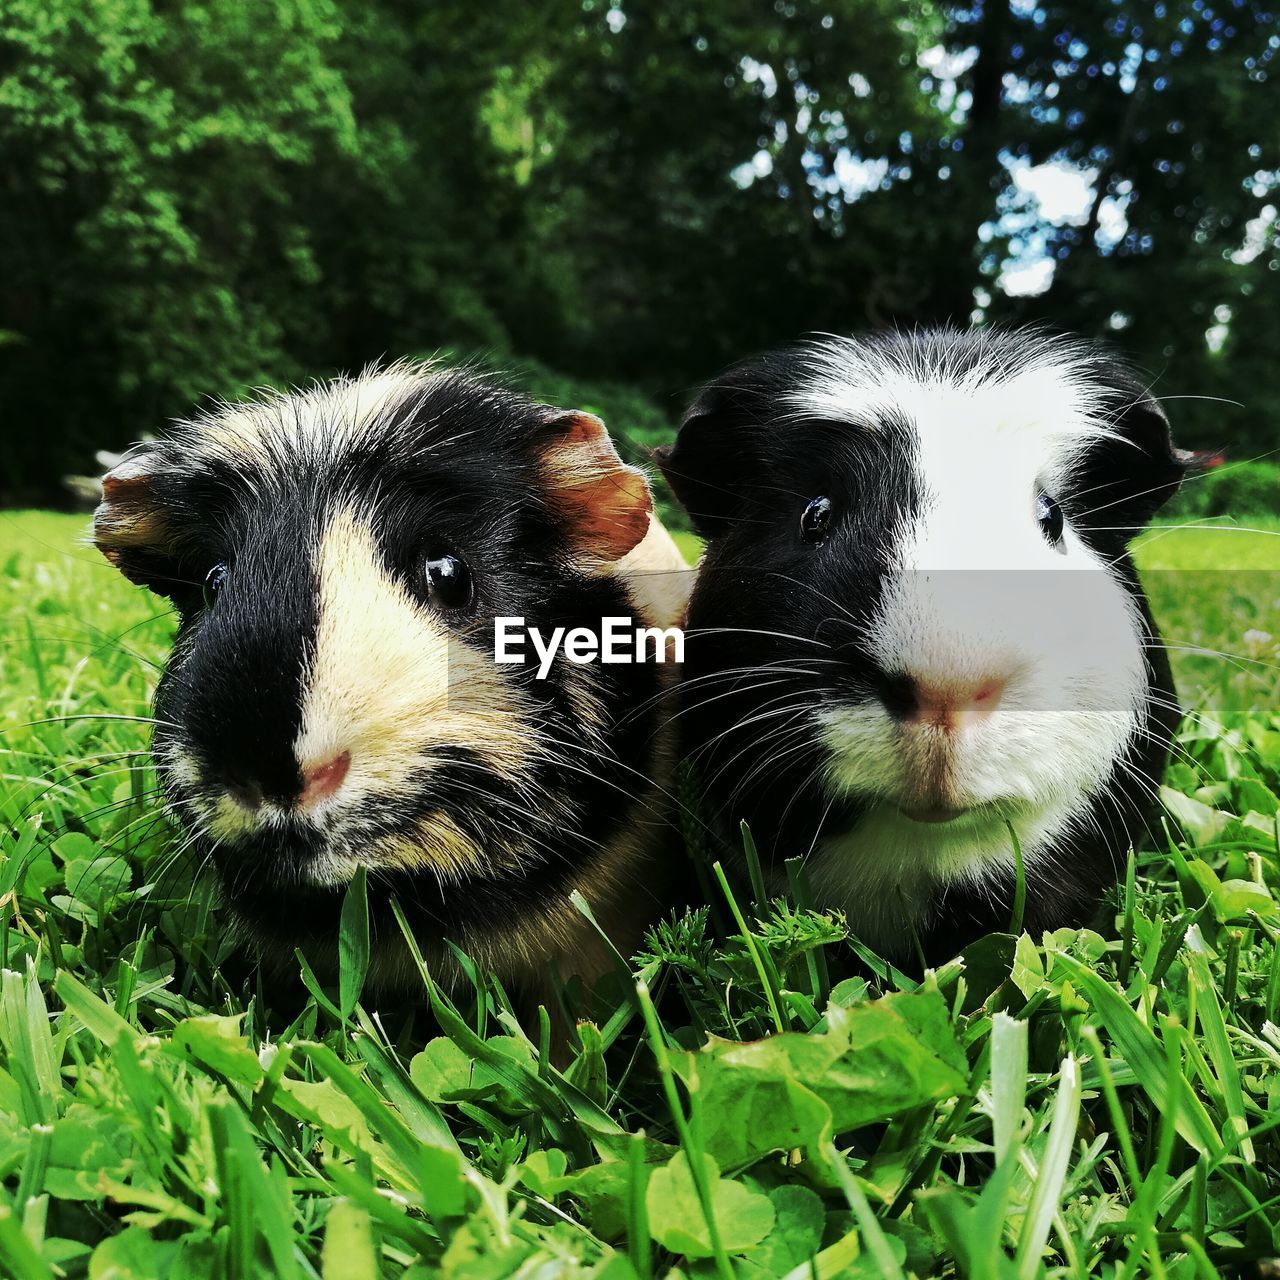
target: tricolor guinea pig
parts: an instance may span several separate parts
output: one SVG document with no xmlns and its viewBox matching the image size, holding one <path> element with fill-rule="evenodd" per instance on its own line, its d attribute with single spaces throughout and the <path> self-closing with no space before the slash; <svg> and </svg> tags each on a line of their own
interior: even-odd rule
<svg viewBox="0 0 1280 1280">
<path fill-rule="evenodd" d="M 375 948 L 370 976 L 387 983 L 409 975 L 389 901 L 397 898 L 438 971 L 449 971 L 448 939 L 513 983 L 536 989 L 549 970 L 592 978 L 606 961 L 596 934 L 569 899 L 579 889 L 621 946 L 629 945 L 664 901 L 670 862 L 663 856 L 670 749 L 662 691 L 673 669 L 656 661 L 606 664 L 543 659 L 528 645 L 521 661 L 495 661 L 495 618 L 517 618 L 549 635 L 559 626 L 600 632 L 603 619 L 623 616 L 662 629 L 681 622 L 690 574 L 654 513 L 644 474 L 621 463 L 598 417 L 538 404 L 473 373 L 405 363 L 292 394 L 268 394 L 182 422 L 166 439 L 136 447 L 107 475 L 93 530 L 97 546 L 125 575 L 174 601 L 181 624 L 155 700 L 154 760 L 174 814 L 213 863 L 231 912 L 267 953 L 334 955 L 345 888 L 359 865 L 367 869 Z"/>
<path fill-rule="evenodd" d="M 727 832 L 746 819 L 759 849 L 774 863 L 801 856 L 818 902 L 843 909 L 854 932 L 889 956 L 945 959 L 978 935 L 1009 926 L 1017 879 L 1014 835 L 1025 866 L 1025 925 L 1031 932 L 1088 921 L 1148 820 L 1178 715 L 1168 663 L 1126 547 L 1179 484 L 1184 467 L 1163 411 L 1139 379 L 1107 355 L 1081 342 L 1034 332 L 944 330 L 816 339 L 740 364 L 701 391 L 660 463 L 707 544 L 690 605 L 682 689 L 685 747 Z"/>
</svg>

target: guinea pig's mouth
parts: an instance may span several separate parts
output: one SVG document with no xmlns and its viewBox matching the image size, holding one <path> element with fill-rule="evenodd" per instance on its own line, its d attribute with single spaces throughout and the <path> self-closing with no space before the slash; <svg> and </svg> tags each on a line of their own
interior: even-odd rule
<svg viewBox="0 0 1280 1280">
<path fill-rule="evenodd" d="M 961 822 L 965 820 L 980 821 L 1006 821 L 1015 816 L 1013 810 L 1016 806 L 1009 801 L 992 800 L 979 802 L 969 805 L 916 805 L 898 804 L 894 807 L 904 817 L 914 822 L 929 825 L 938 825 Z"/>
<path fill-rule="evenodd" d="M 376 870 L 383 859 L 378 855 L 387 842 L 402 840 L 413 830 L 412 817 L 394 805 L 320 820 L 293 810 L 259 808 L 248 816 L 238 807 L 227 817 L 233 803 L 223 795 L 210 802 L 218 819 L 207 833 L 211 862 L 232 894 L 251 885 L 275 885 L 285 888 L 341 889 L 350 879 L 359 863 Z"/>
<path fill-rule="evenodd" d="M 328 853 L 327 843 L 319 832 L 298 825 L 256 832 L 231 840 L 220 840 L 213 851 L 213 862 L 225 878 L 241 881 L 272 882 L 282 885 L 299 885 L 313 881 L 315 868 L 326 860 Z"/>
<path fill-rule="evenodd" d="M 972 810 L 967 807 L 954 807 L 932 806 L 915 808 L 904 806 L 899 806 L 899 813 L 915 822 L 934 824 L 948 823 L 968 815 Z"/>
</svg>

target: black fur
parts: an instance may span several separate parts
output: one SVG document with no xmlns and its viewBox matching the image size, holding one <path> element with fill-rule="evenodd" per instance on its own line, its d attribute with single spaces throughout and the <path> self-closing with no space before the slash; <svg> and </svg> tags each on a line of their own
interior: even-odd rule
<svg viewBox="0 0 1280 1280">
<path fill-rule="evenodd" d="M 736 367 L 704 389 L 689 410 L 674 446 L 658 455 L 664 473 L 708 544 L 690 606 L 680 720 L 686 748 L 730 849 L 738 846 L 737 825 L 745 819 L 763 856 L 777 870 L 784 859 L 809 855 L 821 838 L 850 830 L 865 813 L 857 802 L 835 796 L 822 779 L 826 750 L 809 715 L 817 706 L 877 699 L 893 712 L 902 695 L 898 673 L 877 670 L 861 642 L 890 572 L 891 530 L 919 510 L 909 426 L 890 417 L 866 432 L 803 418 L 789 398 L 812 379 L 813 343 L 774 352 Z M 1125 547 L 1179 483 L 1182 466 L 1162 411 L 1132 374 L 1101 354 L 1090 364 L 1119 439 L 1096 442 L 1078 465 L 1070 491 L 1056 496 L 1079 534 L 1115 564 L 1118 575 L 1141 607 L 1150 698 L 1144 723 L 1094 804 L 1095 825 L 1107 835 L 1063 838 L 1041 863 L 1028 891 L 1025 924 L 1033 931 L 1090 920 L 1128 849 L 1145 835 L 1153 798 L 1145 779 L 1160 778 L 1178 716 L 1169 666 Z M 908 358 L 920 366 L 997 377 L 1028 359 L 1043 335 L 941 331 L 865 338 L 866 348 Z M 980 891 L 958 883 L 937 891 L 914 924 L 928 961 L 938 963 L 986 932 L 1008 926 L 1014 894 L 1013 875 Z M 819 556 L 799 535 L 801 511 L 817 494 L 831 498 L 841 514 Z M 911 955 L 911 939 L 904 934 L 899 956 Z"/>
</svg>

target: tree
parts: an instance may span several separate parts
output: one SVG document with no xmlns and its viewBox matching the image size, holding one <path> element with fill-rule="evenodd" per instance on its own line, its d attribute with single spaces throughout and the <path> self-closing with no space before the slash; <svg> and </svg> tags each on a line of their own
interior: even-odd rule
<svg viewBox="0 0 1280 1280">
<path fill-rule="evenodd" d="M 235 395 L 247 382 L 285 382 L 437 347 L 536 357 L 569 374 L 637 381 L 673 408 L 689 386 L 741 354 L 809 332 L 970 318 L 1033 320 L 1112 338 L 1150 370 L 1164 394 L 1245 399 L 1248 413 L 1202 399 L 1176 403 L 1181 437 L 1248 453 L 1274 447 L 1280 396 L 1271 368 L 1280 333 L 1276 215 L 1280 149 L 1276 14 L 1255 0 L 1154 0 L 1139 11 L 1115 1 L 778 0 L 764 8 L 723 0 L 492 0 L 287 0 L 265 7 L 210 0 L 161 7 L 148 0 L 0 0 L 0 397 L 8 426 L 0 494 L 51 493 L 60 470 L 85 467 L 94 448 L 125 443 L 209 395 Z M 1050 216 L 1019 184 L 1032 165 L 1079 176 L 1080 207 Z M 1053 276 L 1037 296 L 1006 291 L 1008 263 L 1047 253 Z"/>
<path fill-rule="evenodd" d="M 1234 441 L 1241 455 L 1275 448 L 1280 438 L 1280 386 L 1258 355 L 1280 343 L 1280 258 L 1276 229 L 1276 186 L 1280 176 L 1280 81 L 1276 77 L 1280 27 L 1272 9 L 1243 0 L 1216 5 L 1199 0 L 1166 0 L 1137 11 L 1107 0 L 1019 7 L 1008 43 L 1003 99 L 1004 159 L 1056 164 L 1090 173 L 1094 193 L 1085 211 L 1057 225 L 1035 222 L 1055 267 L 1049 290 L 1032 298 L 1009 298 L 992 288 L 991 316 L 1042 321 L 1111 338 L 1155 377 L 1157 390 L 1172 397 L 1223 397 L 1248 403 L 1247 413 L 1204 398 L 1173 402 L 1174 418 L 1186 438 L 1211 446 Z M 984 264 L 990 281 L 1013 236 L 996 233 Z"/>
</svg>

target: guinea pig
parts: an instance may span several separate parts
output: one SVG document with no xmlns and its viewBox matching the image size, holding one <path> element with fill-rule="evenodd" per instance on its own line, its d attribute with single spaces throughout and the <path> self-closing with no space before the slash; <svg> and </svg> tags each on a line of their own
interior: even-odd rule
<svg viewBox="0 0 1280 1280">
<path fill-rule="evenodd" d="M 269 959 L 302 946 L 323 966 L 334 959 L 343 894 L 357 867 L 366 867 L 374 943 L 370 979 L 388 985 L 412 978 L 390 901 L 397 898 L 438 975 L 457 977 L 447 939 L 512 984 L 542 994 L 547 972 L 593 979 L 608 962 L 605 945 L 570 899 L 579 890 L 619 947 L 631 945 L 665 900 L 672 866 L 664 848 L 672 748 L 664 698 L 673 668 L 658 661 L 603 664 L 555 658 L 496 661 L 495 618 L 517 618 L 548 633 L 560 626 L 597 632 L 613 616 L 664 629 L 681 622 L 691 574 L 653 510 L 645 475 L 621 461 L 597 416 L 540 405 L 476 373 L 408 362 L 289 394 L 269 393 L 180 422 L 168 438 L 135 447 L 105 478 L 93 528 L 96 545 L 125 576 L 171 599 L 180 615 L 176 640 L 156 693 L 153 756 L 172 812 L 216 869 L 225 903 Z"/>
<path fill-rule="evenodd" d="M 1088 922 L 1150 816 L 1178 715 L 1169 664 L 1126 548 L 1180 482 L 1184 467 L 1162 408 L 1132 371 L 1086 343 L 1037 331 L 937 329 L 807 341 L 742 363 L 701 390 L 659 465 L 707 542 L 689 609 L 680 713 L 685 747 L 725 833 L 745 819 L 765 860 L 803 858 L 817 904 L 842 909 L 854 933 L 889 957 L 938 963 L 984 933 L 1009 928 L 1018 882 L 1014 832 L 1026 873 L 1024 927 L 1032 932 Z"/>
</svg>

